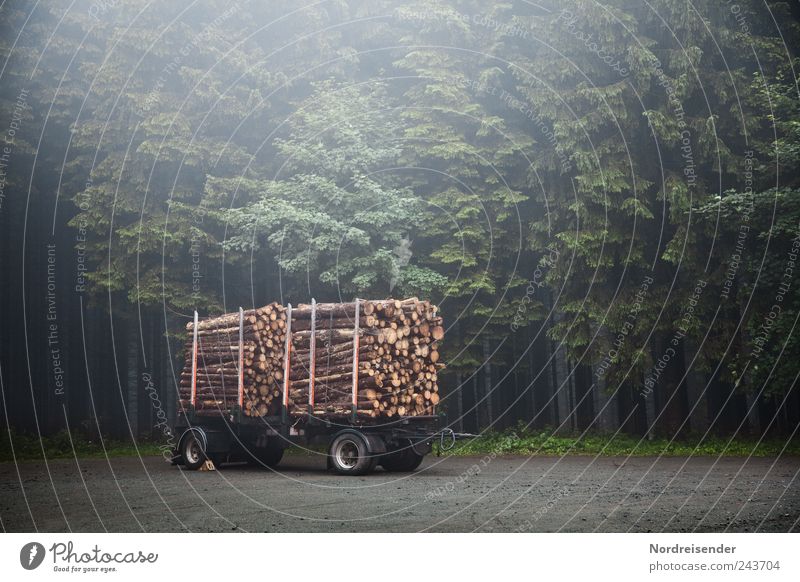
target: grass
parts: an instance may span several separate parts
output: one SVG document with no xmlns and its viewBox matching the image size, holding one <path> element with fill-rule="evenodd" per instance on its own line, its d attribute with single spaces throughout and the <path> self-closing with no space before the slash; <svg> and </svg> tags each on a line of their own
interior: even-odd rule
<svg viewBox="0 0 800 582">
<path fill-rule="evenodd" d="M 690 437 L 672 442 L 667 438 L 646 439 L 639 443 L 640 437 L 619 434 L 615 436 L 608 435 L 564 436 L 554 436 L 550 431 L 534 432 L 516 429 L 503 432 L 487 433 L 477 438 L 458 442 L 453 449 L 442 453 L 446 455 L 471 455 L 502 454 L 556 456 L 568 454 L 618 456 L 690 456 L 751 456 L 777 456 L 785 446 L 784 455 L 800 455 L 800 439 L 795 439 L 786 445 L 786 439 L 766 438 L 760 444 L 756 438 L 735 438 L 728 444 L 728 438 L 710 437 L 704 439 Z"/>
<path fill-rule="evenodd" d="M 139 441 L 136 448 L 131 441 L 123 441 L 111 439 L 105 439 L 102 445 L 99 439 L 93 440 L 88 438 L 80 432 L 72 431 L 72 444 L 69 433 L 62 431 L 52 436 L 40 438 L 34 435 L 22 434 L 12 431 L 10 440 L 8 431 L 3 431 L 0 435 L 0 461 L 5 462 L 16 460 L 42 460 L 43 452 L 47 459 L 82 457 L 86 458 L 112 456 L 116 457 L 133 456 L 149 456 L 162 454 L 157 442 Z"/>
<path fill-rule="evenodd" d="M 663 438 L 639 442 L 639 438 L 627 435 L 588 435 L 581 438 L 574 436 L 553 436 L 550 431 L 533 432 L 518 429 L 502 432 L 491 432 L 471 440 L 459 441 L 453 449 L 440 452 L 444 455 L 516 455 L 559 456 L 567 454 L 617 456 L 690 456 L 777 456 L 787 442 L 779 439 L 766 439 L 757 445 L 757 439 L 737 438 L 728 444 L 728 438 L 710 437 L 705 439 L 689 438 L 671 443 Z M 12 432 L 13 444 L 13 455 L 8 431 L 3 431 L 0 435 L 0 462 L 43 459 L 43 450 L 47 459 L 71 458 L 75 456 L 86 458 L 97 457 L 154 456 L 162 454 L 163 443 L 140 441 L 135 448 L 130 441 L 105 439 L 105 451 L 99 440 L 91 440 L 81 433 L 73 432 L 74 450 L 66 430 L 45 438 Z M 786 446 L 783 455 L 800 455 L 800 439 L 795 439 Z M 293 454 L 303 454 L 302 449 L 288 449 Z"/>
</svg>

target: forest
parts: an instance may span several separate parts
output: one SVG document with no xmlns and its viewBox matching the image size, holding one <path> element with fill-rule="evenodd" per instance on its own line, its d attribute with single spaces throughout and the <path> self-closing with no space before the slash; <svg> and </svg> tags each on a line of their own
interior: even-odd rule
<svg viewBox="0 0 800 582">
<path fill-rule="evenodd" d="M 203 317 L 276 303 L 417 297 L 438 305 L 446 326 L 439 408 L 458 431 L 485 432 L 519 427 L 556 434 L 612 434 L 675 438 L 712 435 L 793 436 L 800 424 L 798 317 L 800 313 L 800 112 L 798 3 L 779 1 L 594 0 L 481 2 L 474 0 L 193 1 L 83 0 L 35 3 L 10 0 L 0 5 L 0 185 L 1 425 L 18 433 L 51 436 L 67 429 L 85 439 L 163 440 L 175 415 L 186 328 L 195 310 Z"/>
</svg>

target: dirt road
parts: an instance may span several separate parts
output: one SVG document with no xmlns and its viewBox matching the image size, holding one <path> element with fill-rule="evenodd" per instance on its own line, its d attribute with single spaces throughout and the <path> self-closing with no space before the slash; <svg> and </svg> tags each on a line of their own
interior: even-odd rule
<svg viewBox="0 0 800 582">
<path fill-rule="evenodd" d="M 656 458 L 570 457 L 563 458 L 479 457 L 427 458 L 418 473 L 401 475 L 378 471 L 366 477 L 346 478 L 328 474 L 322 457 L 286 456 L 279 472 L 235 465 L 216 472 L 187 472 L 153 457 L 49 461 L 48 466 L 41 463 L 0 464 L 0 518 L 4 531 L 300 531 L 719 531 L 800 531 L 800 458 L 690 458 Z"/>
</svg>

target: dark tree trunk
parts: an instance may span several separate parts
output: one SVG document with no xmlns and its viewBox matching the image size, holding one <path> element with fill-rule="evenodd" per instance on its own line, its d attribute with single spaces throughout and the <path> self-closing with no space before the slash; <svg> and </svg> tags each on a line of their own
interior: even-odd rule
<svg viewBox="0 0 800 582">
<path fill-rule="evenodd" d="M 455 391 L 458 415 L 456 424 L 458 432 L 464 432 L 464 414 L 463 397 L 462 376 L 461 372 L 457 372 L 455 375 L 456 386 Z"/>
<path fill-rule="evenodd" d="M 132 318 L 128 323 L 128 325 L 123 327 L 126 333 L 125 342 L 127 351 L 126 354 L 127 361 L 126 388 L 126 411 L 128 423 L 133 437 L 138 438 L 139 434 L 139 403 L 138 398 L 139 394 L 138 387 L 140 348 L 138 329 L 135 322 Z"/>
<path fill-rule="evenodd" d="M 475 427 L 475 431 L 478 432 L 482 429 L 479 414 L 480 402 L 478 386 L 478 373 L 474 372 L 472 375 L 472 382 L 473 402 L 474 400 L 473 409 L 473 415 Z"/>
<path fill-rule="evenodd" d="M 490 342 L 488 337 L 484 337 L 482 342 L 484 369 L 483 408 L 485 411 L 485 427 L 493 427 L 494 420 L 492 402 L 494 396 L 493 391 L 492 366 L 492 359 Z"/>
</svg>

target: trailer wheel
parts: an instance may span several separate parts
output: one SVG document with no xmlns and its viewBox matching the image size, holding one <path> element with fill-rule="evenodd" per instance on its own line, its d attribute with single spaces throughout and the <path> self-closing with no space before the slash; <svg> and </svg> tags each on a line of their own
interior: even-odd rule
<svg viewBox="0 0 800 582">
<path fill-rule="evenodd" d="M 373 470 L 377 462 L 377 456 L 370 454 L 366 439 L 359 432 L 349 431 L 338 436 L 332 441 L 329 451 L 329 466 L 337 473 L 341 475 L 356 476 L 366 474 Z"/>
<path fill-rule="evenodd" d="M 424 455 L 420 455 L 414 451 L 410 444 L 405 442 L 401 448 L 391 452 L 381 458 L 381 464 L 386 471 L 391 472 L 411 472 L 418 468 L 424 458 Z"/>
<path fill-rule="evenodd" d="M 201 444 L 194 433 L 189 433 L 183 440 L 181 449 L 181 453 L 185 467 L 191 470 L 197 470 L 204 464 L 207 459 Z"/>
</svg>

